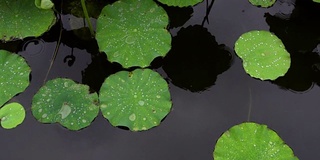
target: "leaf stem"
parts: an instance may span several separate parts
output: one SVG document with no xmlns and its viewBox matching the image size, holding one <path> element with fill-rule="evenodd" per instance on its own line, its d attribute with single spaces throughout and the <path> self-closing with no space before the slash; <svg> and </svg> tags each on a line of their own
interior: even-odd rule
<svg viewBox="0 0 320 160">
<path fill-rule="evenodd" d="M 81 3 L 84 15 L 89 27 L 90 32 L 92 37 L 94 37 L 95 33 L 94 35 L 94 31 L 90 20 L 88 12 L 86 7 L 85 0 L 81 0 Z"/>
</svg>

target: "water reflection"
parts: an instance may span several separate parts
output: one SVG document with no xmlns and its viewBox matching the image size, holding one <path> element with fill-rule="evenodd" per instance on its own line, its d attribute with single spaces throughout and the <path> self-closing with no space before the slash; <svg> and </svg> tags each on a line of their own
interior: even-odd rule
<svg viewBox="0 0 320 160">
<path fill-rule="evenodd" d="M 320 85 L 319 81 L 320 73 L 318 67 L 317 67 L 320 62 L 320 58 L 317 52 L 311 52 L 316 49 L 318 44 L 320 43 L 320 23 L 316 23 L 320 18 L 320 4 L 315 3 L 311 1 L 301 0 L 296 0 L 295 7 L 291 14 L 287 14 L 287 15 L 280 11 L 274 15 L 268 13 L 265 15 L 266 21 L 270 27 L 270 31 L 276 34 L 283 42 L 287 49 L 291 55 L 292 63 L 290 68 L 286 75 L 277 79 L 274 83 L 284 88 L 295 91 L 302 92 L 312 88 L 314 82 Z M 290 0 L 290 2 L 281 2 L 284 3 L 294 3 Z"/>
<path fill-rule="evenodd" d="M 191 26 L 186 28 L 182 28 L 178 33 L 176 37 L 173 38 L 172 43 L 172 48 L 168 54 L 164 59 L 164 63 L 163 68 L 167 74 L 173 84 L 181 88 L 195 92 L 204 91 L 215 83 L 218 74 L 220 74 L 225 71 L 230 67 L 232 58 L 231 53 L 226 49 L 224 45 L 220 45 L 216 42 L 215 37 L 210 34 L 206 29 L 199 25 Z"/>
</svg>

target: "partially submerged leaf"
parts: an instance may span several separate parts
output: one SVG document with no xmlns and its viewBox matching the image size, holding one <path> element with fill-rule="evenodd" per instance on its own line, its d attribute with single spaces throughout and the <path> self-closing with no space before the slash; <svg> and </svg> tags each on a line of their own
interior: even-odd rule
<svg viewBox="0 0 320 160">
<path fill-rule="evenodd" d="M 160 2 L 169 6 L 185 7 L 189 6 L 193 6 L 203 1 L 204 0 L 157 0 Z"/>
<path fill-rule="evenodd" d="M 24 91 L 27 87 L 29 84 L 29 77 L 31 70 L 24 58 L 16 54 L 14 54 L 4 50 L 0 50 L 0 86 L 1 90 L 0 95 L 0 107 L 14 96 L 19 93 Z"/>
<path fill-rule="evenodd" d="M 78 130 L 83 128 L 89 126 L 94 119 L 98 115 L 99 108 L 96 104 L 98 101 L 98 95 L 95 93 L 90 94 L 88 86 L 76 83 L 70 79 L 58 78 L 59 79 L 50 80 L 42 87 L 40 89 L 33 98 L 32 103 L 32 112 L 35 118 L 39 121 L 43 123 L 54 123 L 58 122 L 65 127 L 71 130 Z"/>
<path fill-rule="evenodd" d="M 1 126 L 6 129 L 10 129 L 15 128 L 15 127 L 23 122 L 25 118 L 25 110 L 21 104 L 17 103 L 14 102 L 14 103 L 7 104 L 0 109 L 0 116 Z"/>
<path fill-rule="evenodd" d="M 148 69 L 137 69 L 132 72 L 122 71 L 108 77 L 103 84 L 100 90 L 100 106 L 104 117 L 114 126 L 124 126 L 133 131 L 140 131 L 149 129 L 160 124 L 161 120 L 169 113 L 172 105 L 167 83 L 158 73 Z"/>
<path fill-rule="evenodd" d="M 266 7 L 264 8 L 270 7 L 277 1 L 275 0 L 249 0 L 249 2 L 253 5 L 260 7 Z"/>
<path fill-rule="evenodd" d="M 298 158 L 294 156 L 292 149 L 287 145 L 283 141 L 277 134 L 274 130 L 268 129 L 266 125 L 262 125 L 250 122 L 247 122 L 234 126 L 224 133 L 218 140 L 215 146 L 213 156 L 215 160 L 269 160 L 298 160 Z"/>
<path fill-rule="evenodd" d="M 21 39 L 30 36 L 39 36 L 48 30 L 53 24 L 55 20 L 55 16 L 53 10 L 46 10 L 40 9 L 35 6 L 35 0 L 20 0 L 22 1 L 14 0 L 0 0 L 0 16 L 1 14 L 0 23 L 1 24 L 0 31 L 0 40 L 8 41 L 14 39 Z"/>
<path fill-rule="evenodd" d="M 252 31 L 245 33 L 239 37 L 235 44 L 235 50 L 237 54 L 243 61 L 243 66 L 245 70 L 250 76 L 264 80 L 271 79 L 269 80 L 274 80 L 279 77 L 284 75 L 288 71 L 291 62 L 290 55 L 286 50 L 282 42 L 278 37 L 271 33 L 267 31 Z"/>
<path fill-rule="evenodd" d="M 160 7 L 152 0 L 121 0 L 106 6 L 103 10 L 97 21 L 97 26 L 96 37 L 100 50 L 106 53 L 109 61 L 120 63 L 123 67 L 128 68 L 134 66 L 146 67 L 149 66 L 153 59 L 159 56 L 165 56 L 171 47 L 171 35 L 166 29 L 168 22 L 168 17 L 164 9 Z"/>
</svg>

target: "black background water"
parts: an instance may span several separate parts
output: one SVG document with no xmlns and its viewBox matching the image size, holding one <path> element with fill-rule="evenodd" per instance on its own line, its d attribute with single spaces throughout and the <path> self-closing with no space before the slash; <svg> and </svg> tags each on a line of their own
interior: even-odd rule
<svg viewBox="0 0 320 160">
<path fill-rule="evenodd" d="M 172 20 L 170 28 L 173 37 L 173 49 L 164 60 L 158 59 L 153 66 L 169 82 L 173 105 L 173 109 L 163 122 L 159 126 L 144 132 L 132 132 L 111 126 L 100 114 L 89 127 L 77 132 L 70 131 L 57 124 L 41 124 L 34 119 L 30 110 L 32 97 L 42 85 L 53 53 L 59 36 L 59 26 L 55 26 L 52 30 L 39 39 L 28 38 L 23 42 L 18 42 L 12 46 L 21 46 L 10 50 L 18 50 L 20 55 L 25 57 L 32 69 L 32 76 L 31 83 L 27 90 L 12 100 L 22 102 L 27 110 L 27 115 L 24 123 L 12 130 L 6 130 L 0 129 L 0 159 L 16 160 L 21 159 L 72 160 L 97 160 L 101 159 L 116 160 L 210 160 L 217 140 L 222 133 L 234 125 L 248 121 L 249 105 L 251 108 L 250 121 L 268 125 L 268 127 L 274 129 L 293 150 L 298 158 L 307 160 L 320 158 L 320 110 L 319 67 L 320 35 L 319 31 L 320 5 L 310 1 L 302 0 L 296 2 L 288 0 L 278 0 L 275 5 L 267 9 L 260 8 L 253 6 L 246 0 L 215 0 L 208 18 L 209 22 L 201 26 L 206 13 L 206 1 L 192 8 L 180 10 L 175 9 L 170 17 L 177 16 L 182 22 Z M 292 66 L 286 76 L 278 79 L 274 82 L 257 80 L 247 75 L 243 70 L 241 61 L 233 51 L 234 43 L 240 35 L 251 30 L 270 30 L 281 38 L 292 57 Z M 104 77 L 119 70 L 119 66 L 111 64 L 105 61 L 105 56 L 99 54 L 96 44 L 91 41 L 84 44 L 80 41 L 74 41 L 75 37 L 70 31 L 64 31 L 62 43 L 48 79 L 52 79 L 56 77 L 68 77 L 80 82 L 88 84 L 97 91 Z M 11 48 L 8 44 L 1 44 L 1 48 Z"/>
</svg>

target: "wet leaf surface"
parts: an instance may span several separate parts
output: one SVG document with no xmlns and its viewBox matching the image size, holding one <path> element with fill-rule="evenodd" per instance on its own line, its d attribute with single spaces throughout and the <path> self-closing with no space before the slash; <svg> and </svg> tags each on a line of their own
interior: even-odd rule
<svg viewBox="0 0 320 160">
<path fill-rule="evenodd" d="M 159 125 L 162 119 L 170 112 L 172 103 L 171 104 L 170 94 L 167 83 L 158 73 L 148 69 L 137 69 L 132 72 L 122 71 L 108 77 L 103 84 L 100 91 L 100 106 L 104 117 L 114 126 L 124 126 L 133 131 L 139 131 L 146 130 Z"/>
<path fill-rule="evenodd" d="M 14 102 L 14 103 L 7 104 L 3 106 L 0 110 L 0 114 L 1 126 L 6 129 L 11 129 L 16 127 L 24 121 L 26 113 L 25 114 L 25 110 L 21 104 L 17 103 Z"/>
<path fill-rule="evenodd" d="M 169 6 L 174 6 L 183 7 L 192 6 L 197 4 L 203 1 L 204 0 L 157 0 L 160 2 Z"/>
</svg>

